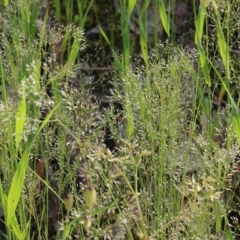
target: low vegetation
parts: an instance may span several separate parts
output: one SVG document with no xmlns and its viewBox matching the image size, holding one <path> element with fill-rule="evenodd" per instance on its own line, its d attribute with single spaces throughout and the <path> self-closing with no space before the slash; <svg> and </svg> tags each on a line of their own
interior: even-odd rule
<svg viewBox="0 0 240 240">
<path fill-rule="evenodd" d="M 190 1 L 186 4 L 176 1 L 133 1 L 79 1 L 2 0 L 0 14 L 1 29 L 0 34 L 0 69 L 1 89 L 0 112 L 1 125 L 0 196 L 0 221 L 1 239 L 206 239 L 239 239 L 240 233 L 239 199 L 240 195 L 239 174 L 240 165 L 239 62 L 239 1 Z"/>
</svg>

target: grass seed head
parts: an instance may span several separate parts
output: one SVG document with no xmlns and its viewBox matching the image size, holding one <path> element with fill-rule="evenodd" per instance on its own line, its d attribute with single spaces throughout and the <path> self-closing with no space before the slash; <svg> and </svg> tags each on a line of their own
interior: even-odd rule
<svg viewBox="0 0 240 240">
<path fill-rule="evenodd" d="M 90 228 L 92 223 L 90 217 L 87 215 L 84 216 L 84 221 L 83 226 L 85 231 L 89 231 Z"/>
<path fill-rule="evenodd" d="M 96 190 L 95 191 L 94 187 L 88 187 L 90 188 L 86 188 L 83 192 L 83 198 L 89 209 L 92 209 L 95 203 L 96 203 L 96 199 L 97 195 Z"/>
<path fill-rule="evenodd" d="M 73 206 L 73 194 L 71 193 L 67 193 L 67 194 L 64 199 L 65 207 L 67 211 L 67 216 L 71 210 Z"/>
</svg>

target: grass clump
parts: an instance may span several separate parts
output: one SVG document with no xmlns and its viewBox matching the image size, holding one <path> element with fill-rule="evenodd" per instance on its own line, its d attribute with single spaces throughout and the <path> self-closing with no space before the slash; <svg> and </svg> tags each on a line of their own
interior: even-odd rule
<svg viewBox="0 0 240 240">
<path fill-rule="evenodd" d="M 239 231 L 236 221 L 238 214 L 239 133 L 238 70 L 235 66 L 238 27 L 229 10 L 235 11 L 238 2 L 193 2 L 192 16 L 195 20 L 194 36 L 195 48 L 176 45 L 179 34 L 177 19 L 186 6 L 177 3 L 158 1 L 123 1 L 111 3 L 105 12 L 109 15 L 102 24 L 98 2 L 78 1 L 74 2 L 44 1 L 45 7 L 41 9 L 41 1 L 3 2 L 4 10 L 0 16 L 4 26 L 2 31 L 0 65 L 1 87 L 0 117 L 2 122 L 1 135 L 1 184 L 0 188 L 2 233 L 1 237 L 7 239 L 194 239 L 235 239 Z M 95 40 L 103 46 L 97 53 L 104 52 L 103 62 L 111 63 L 111 74 L 105 74 L 103 79 L 92 72 L 102 70 L 102 63 L 97 67 L 89 61 L 99 60 L 101 56 L 89 60 L 90 55 L 80 55 L 94 42 L 88 42 L 92 31 L 99 36 Z M 110 86 L 111 98 L 92 96 L 100 84 L 103 91 Z M 94 78 L 92 83 L 84 83 L 85 78 Z M 90 77 L 85 73 L 84 64 L 88 66 Z M 116 32 L 121 32 L 121 37 L 116 38 Z M 166 40 L 163 45 L 159 39 Z"/>
</svg>

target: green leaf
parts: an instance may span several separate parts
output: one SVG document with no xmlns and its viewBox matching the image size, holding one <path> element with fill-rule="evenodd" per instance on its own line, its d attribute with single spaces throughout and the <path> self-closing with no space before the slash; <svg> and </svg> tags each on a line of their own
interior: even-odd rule
<svg viewBox="0 0 240 240">
<path fill-rule="evenodd" d="M 215 14 L 215 19 L 217 34 L 217 41 L 219 49 L 220 54 L 226 71 L 228 78 L 230 78 L 229 66 L 230 58 L 229 50 L 229 46 L 226 40 L 224 35 L 222 25 L 221 27 L 221 22 L 219 14 L 219 9 L 218 9 L 216 4 L 214 0 L 213 3 Z M 227 13 L 227 10 L 226 11 Z"/>
<path fill-rule="evenodd" d="M 202 46 L 200 43 L 198 47 L 200 59 L 200 63 L 203 73 L 205 81 L 210 88 L 211 86 L 211 76 L 210 78 L 209 70 L 208 61 Z"/>
<path fill-rule="evenodd" d="M 46 125 L 49 121 L 54 113 L 59 107 L 61 103 L 59 103 L 55 106 L 56 107 L 52 109 L 48 115 L 44 120 L 41 125 L 37 131 L 37 135 L 36 133 L 37 136 Z"/>
<path fill-rule="evenodd" d="M 132 12 L 136 4 L 137 0 L 129 0 L 128 9 L 128 18 L 130 18 Z"/>
<path fill-rule="evenodd" d="M 26 148 L 14 174 L 13 178 L 9 192 L 7 199 L 7 210 L 6 223 L 7 225 L 11 225 L 14 216 L 21 194 L 24 182 L 26 169 L 27 167 L 30 151 L 33 142 L 35 138 L 41 131 L 46 125 L 49 121 L 53 114 L 57 109 L 59 107 L 60 103 L 54 108 L 51 111 L 38 129 L 35 135 L 30 136 L 26 145 Z"/>
<path fill-rule="evenodd" d="M 98 28 L 101 34 L 106 41 L 110 47 L 112 51 L 115 63 L 118 69 L 118 70 L 122 71 L 124 67 L 119 60 L 117 54 L 112 47 L 112 46 L 109 39 L 103 30 L 99 25 Z"/>
<path fill-rule="evenodd" d="M 240 145 L 240 115 L 238 107 L 234 101 L 228 88 L 226 85 L 224 80 L 219 72 L 214 65 L 210 62 L 212 66 L 212 67 L 220 80 L 222 84 L 223 89 L 224 88 L 227 93 L 231 103 L 232 110 L 232 114 L 233 118 L 232 120 L 234 129 L 237 136 L 237 139 Z"/>
<path fill-rule="evenodd" d="M 28 221 L 27 226 L 25 224 L 24 229 L 24 231 L 21 230 L 19 226 L 20 224 L 19 225 L 18 220 L 15 214 L 14 215 L 12 219 L 11 226 L 12 230 L 14 233 L 16 237 L 16 239 L 26 239 L 26 234 L 28 233 L 27 229 L 28 229 L 30 225 L 30 221 Z"/>
<path fill-rule="evenodd" d="M 7 196 L 4 192 L 2 185 L 2 182 L 0 182 L 0 197 L 1 203 L 5 217 L 7 214 Z"/>
<path fill-rule="evenodd" d="M 17 206 L 20 198 L 23 186 L 25 175 L 27 165 L 29 157 L 30 151 L 31 146 L 33 141 L 33 137 L 31 137 L 28 141 L 27 146 L 14 174 L 10 189 L 8 196 L 7 203 L 7 210 L 6 223 L 7 225 L 11 225 L 15 212 Z"/>
<path fill-rule="evenodd" d="M 163 0 L 160 0 L 158 1 L 159 5 L 159 12 L 162 24 L 163 24 L 163 27 L 169 38 L 170 34 L 170 25 L 169 18 L 168 18 L 165 6 Z"/>
<path fill-rule="evenodd" d="M 104 38 L 106 42 L 107 42 L 110 47 L 111 47 L 111 44 L 109 39 L 103 30 L 99 25 L 98 28 L 101 34 Z"/>
<path fill-rule="evenodd" d="M 203 34 L 204 22 L 206 12 L 206 8 L 204 4 L 201 3 L 199 8 L 199 12 L 196 20 L 196 24 L 195 39 L 195 44 L 198 45 L 200 44 Z"/>
<path fill-rule="evenodd" d="M 71 47 L 71 50 L 68 58 L 68 62 L 73 63 L 75 62 L 77 57 L 79 53 L 80 46 L 81 40 L 81 38 L 74 38 L 74 41 Z"/>
<path fill-rule="evenodd" d="M 16 149 L 18 149 L 19 145 L 22 135 L 26 118 L 26 101 L 25 97 L 24 88 L 23 91 L 20 102 L 18 106 L 18 107 L 16 115 L 15 130 L 15 135 Z"/>
<path fill-rule="evenodd" d="M 240 145 L 240 115 L 233 115 L 233 124 L 237 137 L 239 143 Z"/>
<path fill-rule="evenodd" d="M 82 19 L 80 19 L 79 24 L 79 26 L 81 29 L 84 28 L 84 27 L 88 14 L 89 11 L 92 6 L 93 0 L 90 1 L 92 2 L 88 3 L 88 7 Z M 82 4 L 80 1 L 79 2 L 78 0 L 79 5 L 78 6 L 78 10 L 80 14 L 82 7 L 81 3 Z"/>
<path fill-rule="evenodd" d="M 140 42 L 141 50 L 144 61 L 147 67 L 148 63 L 148 42 L 147 29 L 144 28 L 144 24 L 141 18 L 142 17 L 139 17 L 139 21 L 140 33 Z"/>
</svg>

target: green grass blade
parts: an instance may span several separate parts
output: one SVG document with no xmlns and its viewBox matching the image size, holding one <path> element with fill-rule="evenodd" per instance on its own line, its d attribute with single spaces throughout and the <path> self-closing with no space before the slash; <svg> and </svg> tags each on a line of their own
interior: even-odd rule
<svg viewBox="0 0 240 240">
<path fill-rule="evenodd" d="M 170 34 L 170 23 L 166 10 L 163 0 L 158 0 L 159 8 L 159 12 L 161 21 L 163 25 L 163 27 L 169 38 Z"/>
<path fill-rule="evenodd" d="M 206 82 L 209 87 L 211 86 L 211 79 L 210 77 L 208 63 L 207 58 L 202 45 L 201 42 L 203 34 L 204 23 L 206 11 L 206 7 L 204 3 L 201 3 L 200 5 L 199 12 L 197 17 L 195 27 L 196 25 L 195 38 L 195 42 L 198 47 L 198 50 L 200 58 L 200 64 L 203 71 L 204 77 Z"/>
<path fill-rule="evenodd" d="M 61 103 L 58 103 L 50 112 L 46 118 L 44 120 L 37 131 L 37 134 L 35 135 L 38 135 L 46 125 L 52 117 L 52 116 L 54 113 L 59 107 Z"/>
<path fill-rule="evenodd" d="M 229 45 L 228 45 L 224 35 L 219 14 L 215 3 L 212 5 L 216 6 L 214 7 L 215 13 L 215 18 L 217 34 L 217 41 L 219 49 L 220 54 L 226 71 L 228 78 L 229 76 L 229 64 L 230 60 L 229 49 Z"/>
<path fill-rule="evenodd" d="M 28 162 L 31 147 L 33 142 L 35 138 L 41 131 L 46 125 L 49 121 L 53 114 L 57 109 L 60 106 L 60 102 L 55 108 L 51 110 L 51 111 L 46 118 L 42 123 L 38 129 L 36 134 L 29 137 L 29 139 L 26 145 L 26 148 L 14 174 L 7 200 L 7 210 L 6 223 L 7 225 L 11 225 L 12 220 L 14 216 L 15 211 L 20 198 L 24 182 L 25 174 Z"/>
<path fill-rule="evenodd" d="M 99 25 L 98 28 L 101 34 L 110 47 L 111 47 L 111 44 L 109 39 L 103 30 Z"/>
<path fill-rule="evenodd" d="M 206 11 L 206 9 L 205 5 L 201 3 L 200 6 L 198 15 L 196 20 L 196 24 L 195 27 L 196 25 L 195 38 L 195 44 L 198 45 L 200 44 L 203 34 L 204 23 Z"/>
<path fill-rule="evenodd" d="M 132 12 L 136 4 L 137 0 L 129 0 L 128 9 L 128 18 L 130 18 Z"/>
<path fill-rule="evenodd" d="M 190 62 L 188 58 L 185 57 L 183 53 L 181 53 L 181 56 L 183 61 L 187 67 L 192 78 L 193 79 L 195 80 L 196 84 L 196 93 L 202 109 L 204 113 L 207 117 L 209 120 L 210 118 L 210 112 L 211 112 L 209 108 L 210 108 L 209 104 L 207 103 L 203 97 L 203 91 L 202 82 L 196 71 Z"/>
<path fill-rule="evenodd" d="M 219 72 L 214 65 L 210 62 L 212 67 L 220 80 L 222 84 L 222 86 L 225 90 L 227 93 L 231 104 L 232 110 L 232 117 L 233 117 L 232 121 L 235 132 L 237 136 L 237 139 L 240 145 L 240 115 L 238 107 L 235 102 L 231 95 L 231 94 L 227 86 L 226 85 L 224 80 Z"/>
<path fill-rule="evenodd" d="M 26 239 L 26 234 L 28 233 L 27 229 L 29 228 L 30 224 L 30 222 L 28 222 L 28 226 L 25 225 L 24 227 L 24 231 L 21 229 L 20 229 L 19 225 L 18 220 L 15 214 L 14 215 L 12 219 L 11 226 L 12 231 L 13 231 L 16 237 L 16 239 Z"/>
<path fill-rule="evenodd" d="M 110 47 L 112 51 L 114 59 L 115 65 L 116 63 L 117 69 L 121 72 L 124 68 L 124 67 L 119 60 L 117 54 L 112 47 L 112 46 L 109 39 L 103 30 L 99 25 L 98 28 L 101 34 Z"/>
<path fill-rule="evenodd" d="M 71 47 L 71 50 L 68 58 L 68 62 L 70 63 L 74 63 L 76 60 L 79 53 L 80 45 L 82 36 L 78 35 L 77 37 L 74 37 L 74 41 Z"/>
<path fill-rule="evenodd" d="M 9 1 L 7 0 L 2 1 L 4 2 L 4 5 L 8 5 Z"/>
<path fill-rule="evenodd" d="M 144 23 L 142 19 L 144 17 L 140 15 L 139 18 L 140 35 L 140 42 L 141 50 L 144 62 L 145 62 L 146 66 L 148 66 L 148 37 L 147 30 Z M 139 11 L 140 13 L 140 10 Z"/>
<path fill-rule="evenodd" d="M 5 215 L 7 214 L 7 196 L 4 192 L 2 185 L 2 182 L 0 182 L 0 198 L 2 207 Z"/>
<path fill-rule="evenodd" d="M 60 0 L 55 0 L 54 3 L 56 9 L 56 13 L 55 14 L 58 22 L 62 21 L 61 20 L 61 5 Z"/>
<path fill-rule="evenodd" d="M 123 65 L 125 68 L 129 68 L 131 60 L 130 45 L 130 37 L 129 20 L 130 16 L 128 12 L 127 14 L 126 8 L 126 4 L 125 2 L 121 2 L 121 7 L 120 5 L 121 13 L 121 33 L 122 39 L 123 57 Z"/>
<path fill-rule="evenodd" d="M 205 53 L 203 48 L 201 44 L 199 44 L 198 48 L 200 59 L 200 63 L 203 73 L 205 81 L 210 88 L 211 86 L 211 80 L 209 68 L 208 64 L 208 60 Z"/>
<path fill-rule="evenodd" d="M 31 13 L 30 6 L 29 2 L 25 0 L 25 1 L 21 2 L 23 1 L 18 1 L 19 6 L 22 6 L 19 9 L 21 13 L 21 20 L 22 28 L 23 32 L 27 35 L 29 33 L 28 29 L 29 30 L 30 16 Z"/>
<path fill-rule="evenodd" d="M 24 127 L 24 126 L 26 119 L 26 100 L 24 94 L 24 88 L 23 91 L 20 102 L 18 108 L 16 116 L 15 131 L 16 137 L 15 135 L 16 149 L 18 149 L 19 145 L 22 135 Z"/>
<path fill-rule="evenodd" d="M 27 146 L 14 174 L 10 189 L 8 196 L 7 203 L 7 210 L 6 223 L 7 225 L 11 225 L 15 212 L 16 209 L 20 198 L 23 186 L 25 175 L 27 165 L 29 157 L 30 151 L 31 146 L 33 141 L 33 137 L 30 137 L 28 141 Z"/>
<path fill-rule="evenodd" d="M 234 129 L 236 133 L 239 144 L 240 144 L 240 115 L 239 114 L 237 115 L 233 115 L 233 121 L 232 119 L 233 123 Z"/>
<path fill-rule="evenodd" d="M 80 28 L 84 28 L 85 22 L 86 22 L 89 11 L 92 6 L 93 2 L 93 0 L 90 1 L 92 2 L 88 3 L 88 7 L 85 13 L 84 12 L 84 16 L 80 19 L 79 20 L 79 26 Z M 81 11 L 82 7 L 80 1 L 78 3 L 79 12 Z"/>
</svg>

